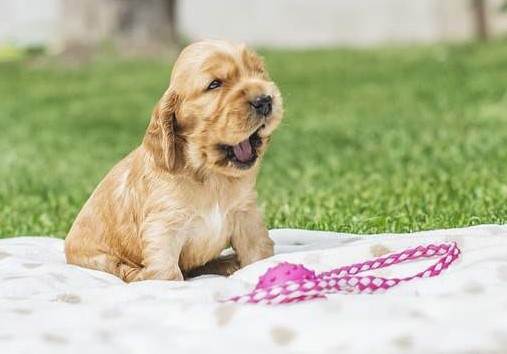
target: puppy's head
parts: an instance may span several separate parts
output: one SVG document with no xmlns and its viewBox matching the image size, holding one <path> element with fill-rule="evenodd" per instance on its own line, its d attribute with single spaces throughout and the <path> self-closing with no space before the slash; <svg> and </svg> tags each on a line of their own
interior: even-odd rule
<svg viewBox="0 0 507 354">
<path fill-rule="evenodd" d="M 155 109 L 143 143 L 152 153 L 158 166 L 174 173 L 183 170 L 191 170 L 199 172 L 213 172 L 231 176 L 240 176 L 252 172 L 265 151 L 269 138 L 282 119 L 283 110 L 280 92 L 276 86 L 270 79 L 261 59 L 251 50 L 242 45 L 236 45 L 221 41 L 205 41 L 191 44 L 183 50 L 174 66 L 169 87 Z"/>
</svg>

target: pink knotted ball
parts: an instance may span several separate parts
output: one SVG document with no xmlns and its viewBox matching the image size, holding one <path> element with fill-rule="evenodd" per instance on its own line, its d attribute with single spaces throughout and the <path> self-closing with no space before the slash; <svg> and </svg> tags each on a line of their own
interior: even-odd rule
<svg viewBox="0 0 507 354">
<path fill-rule="evenodd" d="M 306 268 L 300 264 L 293 264 L 286 262 L 282 262 L 284 263 L 280 263 L 274 267 L 268 269 L 265 274 L 260 277 L 255 290 L 264 289 L 268 289 L 274 286 L 283 284 L 290 281 L 314 280 L 317 278 L 315 272 L 310 270 Z"/>
</svg>

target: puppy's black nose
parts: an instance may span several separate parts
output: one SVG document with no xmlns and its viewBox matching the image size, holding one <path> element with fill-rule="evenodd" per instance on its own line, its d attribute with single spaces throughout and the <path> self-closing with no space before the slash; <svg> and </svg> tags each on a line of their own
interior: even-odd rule
<svg viewBox="0 0 507 354">
<path fill-rule="evenodd" d="M 263 95 L 256 97 L 252 102 L 251 100 L 250 104 L 255 110 L 258 115 L 261 115 L 265 117 L 271 114 L 272 108 L 272 97 L 268 95 Z"/>
</svg>

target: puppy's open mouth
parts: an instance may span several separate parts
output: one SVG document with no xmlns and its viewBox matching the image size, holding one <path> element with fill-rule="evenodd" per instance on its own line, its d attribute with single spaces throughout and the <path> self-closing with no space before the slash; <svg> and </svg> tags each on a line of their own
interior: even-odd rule
<svg viewBox="0 0 507 354">
<path fill-rule="evenodd" d="M 220 146 L 224 152 L 226 159 L 232 163 L 236 167 L 240 169 L 247 169 L 251 167 L 255 162 L 258 156 L 257 149 L 262 145 L 262 141 L 259 135 L 259 131 L 265 126 L 263 125 L 247 138 L 239 143 L 235 145 L 226 145 L 224 144 Z"/>
</svg>

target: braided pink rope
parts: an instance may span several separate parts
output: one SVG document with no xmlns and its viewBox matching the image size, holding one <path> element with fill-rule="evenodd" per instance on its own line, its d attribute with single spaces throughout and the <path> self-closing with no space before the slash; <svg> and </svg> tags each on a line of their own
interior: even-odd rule
<svg viewBox="0 0 507 354">
<path fill-rule="evenodd" d="M 341 267 L 330 271 L 318 274 L 302 266 L 284 262 L 269 270 L 261 277 L 255 290 L 245 295 L 233 297 L 225 301 L 238 303 L 261 304 L 281 304 L 306 301 L 318 298 L 325 298 L 326 294 L 342 292 L 349 293 L 372 293 L 384 291 L 401 283 L 418 278 L 424 278 L 437 276 L 457 259 L 461 252 L 456 243 L 433 244 L 407 249 L 401 252 L 363 262 Z M 423 258 L 433 258 L 440 257 L 436 262 L 424 270 L 414 275 L 401 278 L 386 278 L 369 275 L 361 276 L 357 274 Z"/>
</svg>

